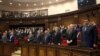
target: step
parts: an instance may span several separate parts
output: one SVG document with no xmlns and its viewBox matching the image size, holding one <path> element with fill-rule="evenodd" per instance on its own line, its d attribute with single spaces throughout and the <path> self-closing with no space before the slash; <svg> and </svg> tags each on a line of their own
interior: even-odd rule
<svg viewBox="0 0 100 56">
<path fill-rule="evenodd" d="M 12 56 L 21 56 L 21 49 L 18 49 L 18 50 L 12 53 Z"/>
<path fill-rule="evenodd" d="M 22 56 L 20 55 L 11 55 L 14 56 Z"/>
</svg>

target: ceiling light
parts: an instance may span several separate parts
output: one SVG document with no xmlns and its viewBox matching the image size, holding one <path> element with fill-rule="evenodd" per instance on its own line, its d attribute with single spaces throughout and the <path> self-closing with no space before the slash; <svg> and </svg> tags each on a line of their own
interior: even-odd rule
<svg viewBox="0 0 100 56">
<path fill-rule="evenodd" d="M 58 0 L 55 1 L 58 2 Z"/>
<path fill-rule="evenodd" d="M 41 3 L 41 5 L 44 5 L 44 3 Z"/>
<path fill-rule="evenodd" d="M 32 4 L 35 6 L 36 6 L 36 4 Z"/>
<path fill-rule="evenodd" d="M 26 4 L 27 8 L 29 5 L 30 4 Z"/>
<path fill-rule="evenodd" d="M 9 4 L 11 5 L 14 4 L 10 2 Z"/>
<path fill-rule="evenodd" d="M 4 2 L 1 0 L 0 0 L 0 2 Z"/>
<path fill-rule="evenodd" d="M 49 5 L 50 4 L 53 2 L 49 1 Z"/>
<path fill-rule="evenodd" d="M 20 2 L 18 5 L 19 6 L 21 6 Z"/>
</svg>

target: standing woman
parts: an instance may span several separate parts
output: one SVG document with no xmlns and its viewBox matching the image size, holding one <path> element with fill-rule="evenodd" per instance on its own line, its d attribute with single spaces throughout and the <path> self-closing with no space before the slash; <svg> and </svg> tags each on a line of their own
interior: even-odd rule
<svg viewBox="0 0 100 56">
<path fill-rule="evenodd" d="M 67 29 L 67 43 L 70 43 L 67 45 L 72 46 L 78 45 L 77 44 L 77 32 L 74 28 L 74 25 L 72 24 L 70 24 Z"/>
<path fill-rule="evenodd" d="M 34 37 L 33 36 L 32 31 L 30 31 L 28 36 L 28 40 L 29 44 L 31 42 L 33 42 Z"/>
<path fill-rule="evenodd" d="M 7 43 L 8 39 L 7 38 L 7 32 L 3 32 L 2 39 L 0 40 L 4 43 Z"/>
</svg>

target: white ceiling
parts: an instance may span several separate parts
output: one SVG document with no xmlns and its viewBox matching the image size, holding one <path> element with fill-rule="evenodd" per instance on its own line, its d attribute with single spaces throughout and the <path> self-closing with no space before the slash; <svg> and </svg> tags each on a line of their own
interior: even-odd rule
<svg viewBox="0 0 100 56">
<path fill-rule="evenodd" d="M 2 0 L 2 2 L 0 2 L 0 9 L 5 9 L 6 11 L 8 7 L 9 10 L 9 8 L 18 9 L 22 9 L 33 8 L 45 6 L 53 5 L 66 2 L 69 1 L 74 1 L 72 0 Z"/>
</svg>

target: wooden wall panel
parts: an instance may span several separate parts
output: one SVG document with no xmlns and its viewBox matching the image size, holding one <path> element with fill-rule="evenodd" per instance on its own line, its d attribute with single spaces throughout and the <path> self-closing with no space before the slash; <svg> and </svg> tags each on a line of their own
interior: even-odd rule
<svg viewBox="0 0 100 56">
<path fill-rule="evenodd" d="M 46 56 L 46 48 L 44 47 L 39 47 L 39 56 Z"/>
<path fill-rule="evenodd" d="M 4 45 L 4 50 L 3 48 L 4 54 L 6 56 L 10 56 L 11 54 L 11 46 L 9 45 Z"/>
<path fill-rule="evenodd" d="M 50 23 L 48 24 L 50 29 L 52 30 L 54 26 L 58 26 L 56 21 L 55 23 L 54 21 L 54 23 Z"/>
<path fill-rule="evenodd" d="M 0 46 L 0 56 L 4 55 L 3 54 L 3 46 Z"/>
<path fill-rule="evenodd" d="M 66 17 L 68 16 L 62 18 L 62 23 L 66 28 L 69 24 L 73 24 L 74 22 L 74 18 L 75 17 L 71 16 Z"/>
<path fill-rule="evenodd" d="M 60 49 L 59 52 L 59 56 L 70 56 L 70 51 L 62 49 Z"/>
<path fill-rule="evenodd" d="M 29 49 L 29 56 L 36 56 L 36 50 L 34 46 L 30 46 Z"/>
<path fill-rule="evenodd" d="M 56 50 L 53 48 L 47 48 L 47 56 L 56 56 Z"/>
<path fill-rule="evenodd" d="M 0 23 L 0 30 L 1 32 L 6 30 L 10 28 L 9 27 L 8 24 L 2 23 Z"/>
<path fill-rule="evenodd" d="M 21 50 L 21 56 L 28 56 L 28 54 L 29 50 L 28 52 L 28 47 L 22 47 Z"/>
</svg>

